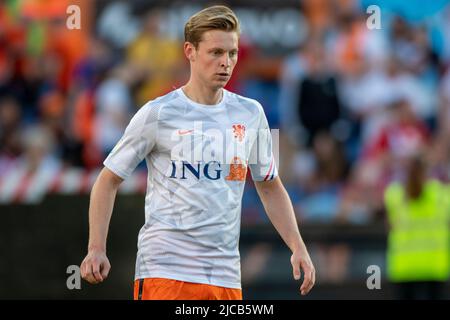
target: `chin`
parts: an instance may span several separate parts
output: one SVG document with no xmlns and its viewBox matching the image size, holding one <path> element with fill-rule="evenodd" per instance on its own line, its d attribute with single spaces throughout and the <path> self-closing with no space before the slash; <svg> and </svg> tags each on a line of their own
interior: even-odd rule
<svg viewBox="0 0 450 320">
<path fill-rule="evenodd" d="M 223 88 L 227 85 L 228 81 L 224 82 L 216 82 L 211 86 L 216 90 L 218 90 Z"/>
</svg>

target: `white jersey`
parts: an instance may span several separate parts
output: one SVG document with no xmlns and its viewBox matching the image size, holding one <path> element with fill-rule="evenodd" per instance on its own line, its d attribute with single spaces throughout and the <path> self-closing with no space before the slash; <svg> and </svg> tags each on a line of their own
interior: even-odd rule
<svg viewBox="0 0 450 320">
<path fill-rule="evenodd" d="M 262 106 L 255 100 L 243 97 L 223 89 L 222 101 L 215 105 L 203 105 L 190 100 L 179 88 L 144 105 L 133 117 L 120 140 L 104 162 L 105 166 L 125 180 L 144 158 L 148 168 L 147 194 L 145 200 L 145 224 L 139 232 L 135 279 L 158 277 L 232 288 L 241 288 L 239 242 L 241 214 L 241 204 L 247 170 L 249 167 L 253 181 L 273 180 L 278 174 L 272 150 L 271 134 Z"/>
</svg>

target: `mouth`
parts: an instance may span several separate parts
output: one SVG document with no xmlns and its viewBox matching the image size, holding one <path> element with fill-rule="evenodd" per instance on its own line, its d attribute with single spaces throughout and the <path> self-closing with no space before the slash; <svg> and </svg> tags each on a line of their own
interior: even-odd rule
<svg viewBox="0 0 450 320">
<path fill-rule="evenodd" d="M 216 74 L 222 77 L 228 77 L 231 75 L 227 73 L 218 73 Z"/>
</svg>

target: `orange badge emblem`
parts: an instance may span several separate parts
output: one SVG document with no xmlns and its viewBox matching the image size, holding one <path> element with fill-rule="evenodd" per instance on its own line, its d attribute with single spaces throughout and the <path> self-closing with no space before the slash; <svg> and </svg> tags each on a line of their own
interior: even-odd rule
<svg viewBox="0 0 450 320">
<path fill-rule="evenodd" d="M 225 179 L 229 181 L 245 181 L 247 171 L 247 167 L 246 166 L 239 157 L 234 157 L 232 162 L 230 165 L 229 174 Z"/>
<path fill-rule="evenodd" d="M 241 124 L 235 124 L 231 127 L 233 128 L 234 137 L 240 141 L 238 142 L 242 142 L 245 136 L 245 126 Z"/>
</svg>

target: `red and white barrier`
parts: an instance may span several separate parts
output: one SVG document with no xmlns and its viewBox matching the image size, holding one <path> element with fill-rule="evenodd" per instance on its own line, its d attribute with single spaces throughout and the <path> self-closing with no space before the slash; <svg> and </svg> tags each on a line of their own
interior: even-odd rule
<svg viewBox="0 0 450 320">
<path fill-rule="evenodd" d="M 76 168 L 68 168 L 42 169 L 35 172 L 28 172 L 26 168 L 17 167 L 0 175 L 0 204 L 20 203 L 29 204 L 36 204 L 42 201 L 47 194 L 89 194 L 100 170 L 95 170 L 89 171 Z M 145 193 L 147 180 L 147 171 L 141 170 L 136 172 L 123 182 L 119 189 L 119 194 Z"/>
</svg>

